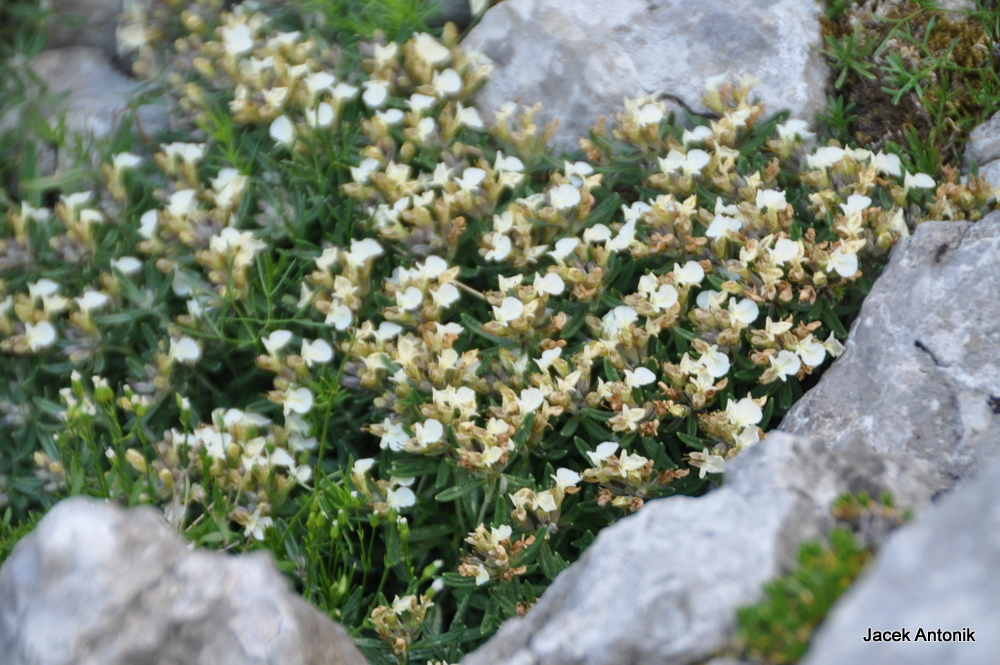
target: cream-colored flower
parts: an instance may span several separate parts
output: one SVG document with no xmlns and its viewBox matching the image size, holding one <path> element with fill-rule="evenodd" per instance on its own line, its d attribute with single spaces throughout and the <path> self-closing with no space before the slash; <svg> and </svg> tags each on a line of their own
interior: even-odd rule
<svg viewBox="0 0 1000 665">
<path fill-rule="evenodd" d="M 178 338 L 171 338 L 168 356 L 170 360 L 185 364 L 192 364 L 198 361 L 201 356 L 201 348 L 195 340 L 187 336 L 183 336 Z"/>
<path fill-rule="evenodd" d="M 33 353 L 52 345 L 56 338 L 56 331 L 52 324 L 44 320 L 35 324 L 28 322 L 25 323 L 25 340 Z"/>
</svg>

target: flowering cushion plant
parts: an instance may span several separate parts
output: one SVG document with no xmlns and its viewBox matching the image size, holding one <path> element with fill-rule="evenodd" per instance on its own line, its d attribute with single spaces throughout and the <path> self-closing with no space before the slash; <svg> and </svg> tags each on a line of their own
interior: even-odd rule
<svg viewBox="0 0 1000 665">
<path fill-rule="evenodd" d="M 174 526 L 200 545 L 271 549 L 308 599 L 346 624 L 374 659 L 456 659 L 507 617 L 526 612 L 542 589 L 592 541 L 597 531 L 656 497 L 703 493 L 720 481 L 728 459 L 757 444 L 828 362 L 842 353 L 847 326 L 891 247 L 924 219 L 978 219 L 994 202 L 984 180 L 959 184 L 954 170 L 916 174 L 905 155 L 822 143 L 801 121 L 770 117 L 750 99 L 751 79 L 709 81 L 705 102 L 713 114 L 684 129 L 657 95 L 625 101 L 623 110 L 594 126 L 578 160 L 556 160 L 545 148 L 551 130 L 535 123 L 536 109 L 501 108 L 489 125 L 469 99 L 491 70 L 485 58 L 461 52 L 454 28 L 393 43 L 378 35 L 362 46 L 360 71 L 321 36 L 242 4 L 225 13 L 197 3 L 181 12 L 170 80 L 189 140 L 149 144 L 127 136 L 85 192 L 64 192 L 52 209 L 29 199 L 7 204 L 0 246 L 0 355 L 27 387 L 2 393 L 9 422 L 37 437 L 34 499 L 76 491 L 159 505 Z M 161 60 L 153 40 L 140 43 L 139 64 Z"/>
</svg>

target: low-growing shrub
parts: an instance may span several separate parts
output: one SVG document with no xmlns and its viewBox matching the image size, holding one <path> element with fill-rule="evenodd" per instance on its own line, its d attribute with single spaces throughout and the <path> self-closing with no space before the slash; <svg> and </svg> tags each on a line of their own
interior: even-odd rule
<svg viewBox="0 0 1000 665">
<path fill-rule="evenodd" d="M 324 40 L 323 21 L 304 22 L 286 5 L 240 4 L 229 11 L 206 3 L 153 5 L 125 21 L 137 72 L 152 76 L 163 66 L 185 140 L 152 141 L 124 132 L 108 144 L 103 166 L 79 191 L 32 188 L 0 202 L 7 225 L 0 227 L 0 411 L 12 438 L 0 474 L 16 522 L 65 495 L 83 493 L 160 506 L 170 524 L 197 544 L 239 551 L 267 547 L 310 602 L 344 623 L 375 661 L 457 660 L 509 617 L 528 611 L 538 595 L 606 526 L 658 496 L 702 494 L 720 481 L 727 461 L 762 438 L 842 348 L 848 327 L 892 245 L 925 219 L 976 220 L 994 203 L 986 181 L 920 173 L 906 153 L 878 152 L 821 141 L 801 121 L 770 117 L 750 97 L 752 79 L 709 81 L 705 103 L 716 115 L 679 122 L 656 95 L 637 99 L 592 130 L 579 159 L 555 160 L 531 108 L 503 107 L 489 126 L 468 99 L 491 72 L 485 59 L 461 52 L 454 29 L 391 43 L 378 33 L 351 52 Z"/>
</svg>

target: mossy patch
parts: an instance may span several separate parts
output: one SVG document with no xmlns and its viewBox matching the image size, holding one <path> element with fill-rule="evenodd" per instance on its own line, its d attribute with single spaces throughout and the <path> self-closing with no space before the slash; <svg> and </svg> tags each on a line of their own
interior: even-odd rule
<svg viewBox="0 0 1000 665">
<path fill-rule="evenodd" d="M 933 3 L 904 0 L 870 0 L 864 3 L 829 3 L 822 25 L 827 57 L 835 74 L 832 97 L 841 96 L 845 105 L 853 105 L 853 119 L 846 128 L 850 140 L 879 150 L 891 142 L 912 148 L 936 145 L 938 163 L 957 165 L 970 132 L 994 111 L 1000 96 L 1000 81 L 994 49 L 996 41 L 996 10 L 982 7 L 970 12 L 946 12 L 933 8 Z"/>
</svg>

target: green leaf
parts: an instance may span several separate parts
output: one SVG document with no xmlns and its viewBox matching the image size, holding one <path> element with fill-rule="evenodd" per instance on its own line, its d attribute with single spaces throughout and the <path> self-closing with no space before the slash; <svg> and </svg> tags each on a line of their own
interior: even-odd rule
<svg viewBox="0 0 1000 665">
<path fill-rule="evenodd" d="M 678 431 L 675 434 L 679 440 L 689 447 L 699 450 L 703 450 L 707 447 L 707 443 L 703 440 L 697 437 Z"/>
<path fill-rule="evenodd" d="M 475 578 L 464 576 L 455 572 L 446 572 L 442 574 L 442 578 L 447 586 L 454 588 L 465 588 L 474 589 L 479 587 L 476 582 Z"/>
<path fill-rule="evenodd" d="M 457 485 L 444 490 L 435 495 L 435 500 L 442 502 L 451 501 L 458 498 L 464 497 L 485 486 L 485 481 L 478 479 L 473 481 Z"/>
</svg>

